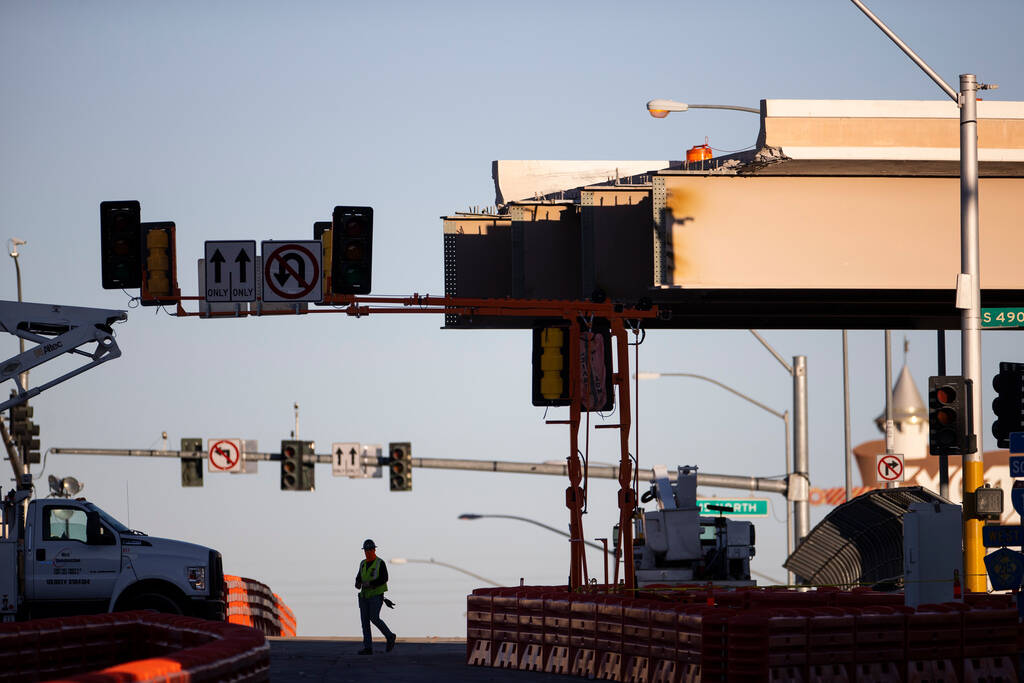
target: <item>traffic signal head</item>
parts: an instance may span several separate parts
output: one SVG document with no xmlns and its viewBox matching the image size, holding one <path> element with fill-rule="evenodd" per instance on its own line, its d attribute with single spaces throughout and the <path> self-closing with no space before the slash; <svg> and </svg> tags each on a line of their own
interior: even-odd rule
<svg viewBox="0 0 1024 683">
<path fill-rule="evenodd" d="M 553 326 L 533 329 L 532 369 L 533 373 L 532 392 L 532 404 L 536 406 L 563 406 L 570 404 L 569 393 L 570 369 L 568 364 L 571 356 L 569 349 L 569 330 L 564 327 Z"/>
<path fill-rule="evenodd" d="M 390 491 L 410 491 L 412 487 L 412 472 L 411 443 L 407 442 L 389 443 Z"/>
<path fill-rule="evenodd" d="M 102 287 L 108 289 L 131 289 L 140 287 L 142 279 L 140 206 L 139 201 L 108 201 L 100 203 L 101 221 L 101 267 Z"/>
<path fill-rule="evenodd" d="M 303 473 L 302 464 L 302 447 L 300 441 L 282 441 L 281 450 L 280 489 L 290 491 L 301 490 L 301 481 Z"/>
<path fill-rule="evenodd" d="M 178 292 L 176 277 L 175 240 L 175 224 L 171 222 L 141 223 L 141 259 L 142 269 L 140 298 L 142 305 L 151 306 L 173 303 L 172 299 Z"/>
<path fill-rule="evenodd" d="M 373 211 L 372 207 L 336 206 L 333 210 L 331 236 L 331 292 L 337 294 L 368 294 L 371 290 Z"/>
<path fill-rule="evenodd" d="M 1024 431 L 1024 363 L 1000 362 L 999 367 L 999 372 L 993 379 L 993 387 L 997 393 L 991 404 L 996 418 L 992 426 L 992 432 L 996 439 L 998 448 L 1009 448 L 1010 433 Z"/>
<path fill-rule="evenodd" d="M 308 491 L 313 489 L 315 484 L 314 475 L 314 463 L 305 463 L 303 455 L 312 454 L 312 442 L 295 440 L 281 441 L 281 459 L 280 486 L 281 490 L 300 491 Z"/>
<path fill-rule="evenodd" d="M 203 485 L 204 469 L 202 439 L 196 438 L 182 438 L 180 447 L 181 483 L 182 487 L 194 487 Z"/>
<path fill-rule="evenodd" d="M 929 380 L 929 450 L 932 455 L 963 455 L 977 452 L 976 442 L 971 415 L 972 382 L 960 376 L 931 376 Z"/>
</svg>

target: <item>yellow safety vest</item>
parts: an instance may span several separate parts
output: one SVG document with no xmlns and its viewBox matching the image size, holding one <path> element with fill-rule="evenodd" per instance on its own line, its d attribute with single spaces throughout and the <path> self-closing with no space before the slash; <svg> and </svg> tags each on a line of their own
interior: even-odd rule
<svg viewBox="0 0 1024 683">
<path fill-rule="evenodd" d="M 370 582 L 376 579 L 379 573 L 381 558 L 375 558 L 373 562 L 368 564 L 365 559 L 360 564 L 359 573 L 362 587 L 360 591 L 360 596 L 364 598 L 370 598 L 385 593 L 388 589 L 386 584 L 373 588 L 367 587 Z"/>
</svg>

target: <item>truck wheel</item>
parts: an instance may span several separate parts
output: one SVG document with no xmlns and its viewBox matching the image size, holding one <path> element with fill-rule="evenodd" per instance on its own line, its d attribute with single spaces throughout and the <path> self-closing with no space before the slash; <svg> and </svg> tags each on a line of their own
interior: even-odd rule
<svg viewBox="0 0 1024 683">
<path fill-rule="evenodd" d="M 131 600 L 130 607 L 131 610 L 153 610 L 161 613 L 177 615 L 183 615 L 183 610 L 178 602 L 171 597 L 161 593 L 143 593 L 136 596 Z"/>
</svg>

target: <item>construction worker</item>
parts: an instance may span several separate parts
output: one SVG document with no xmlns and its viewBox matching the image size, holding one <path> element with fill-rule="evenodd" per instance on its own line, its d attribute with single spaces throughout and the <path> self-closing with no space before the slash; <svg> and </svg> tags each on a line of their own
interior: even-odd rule
<svg viewBox="0 0 1024 683">
<path fill-rule="evenodd" d="M 385 563 L 376 556 L 376 545 L 372 539 L 366 539 L 363 544 L 365 559 L 361 561 L 355 580 L 355 587 L 359 589 L 358 600 L 363 636 L 363 649 L 358 652 L 359 655 L 373 655 L 370 625 L 374 624 L 386 639 L 386 651 L 390 652 L 394 647 L 397 638 L 380 617 L 380 612 L 385 601 L 391 608 L 394 603 L 385 599 L 384 594 L 387 590 L 388 573 Z"/>
</svg>

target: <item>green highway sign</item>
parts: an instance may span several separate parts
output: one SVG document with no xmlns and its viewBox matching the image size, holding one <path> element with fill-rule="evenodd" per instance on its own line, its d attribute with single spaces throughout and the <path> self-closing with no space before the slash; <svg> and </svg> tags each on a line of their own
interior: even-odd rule
<svg viewBox="0 0 1024 683">
<path fill-rule="evenodd" d="M 768 517 L 768 500 L 748 498 L 742 499 L 729 499 L 708 498 L 696 500 L 701 515 L 717 516 L 720 511 L 710 509 L 709 505 L 732 507 L 732 512 L 726 511 L 722 513 L 726 516 Z"/>
<path fill-rule="evenodd" d="M 1024 327 L 1024 308 L 981 308 L 981 328 L 1009 328 Z"/>
</svg>

